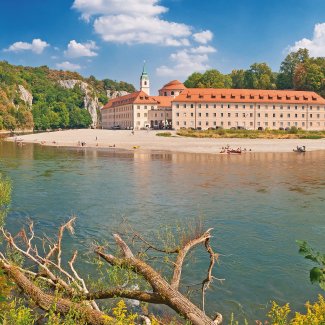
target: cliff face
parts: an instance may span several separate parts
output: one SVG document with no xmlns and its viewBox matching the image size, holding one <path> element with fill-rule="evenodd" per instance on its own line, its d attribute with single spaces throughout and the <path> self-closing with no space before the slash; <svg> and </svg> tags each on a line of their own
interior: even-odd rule
<svg viewBox="0 0 325 325">
<path fill-rule="evenodd" d="M 28 106 L 30 108 L 32 108 L 33 97 L 31 93 L 23 86 L 22 85 L 18 85 L 18 87 L 20 95 L 20 99 L 25 102 Z"/>
<path fill-rule="evenodd" d="M 34 128 L 38 130 L 65 128 L 77 128 L 98 127 L 99 123 L 99 117 L 98 113 L 101 107 L 106 104 L 109 99 L 134 91 L 134 86 L 122 81 L 114 81 L 110 79 L 99 80 L 92 76 L 86 78 L 75 72 L 52 70 L 46 66 L 36 67 L 28 67 L 12 65 L 5 61 L 0 61 L 0 130 L 11 130 L 29 128 Z"/>
<path fill-rule="evenodd" d="M 95 128 L 98 126 L 98 113 L 97 115 L 98 110 L 102 107 L 99 102 L 98 97 L 95 95 L 91 95 L 95 93 L 95 91 L 89 84 L 83 81 L 74 79 L 69 79 L 71 80 L 59 80 L 59 85 L 67 89 L 72 89 L 77 85 L 81 90 L 84 94 L 84 107 L 89 113 L 92 119 L 92 127 Z"/>
</svg>

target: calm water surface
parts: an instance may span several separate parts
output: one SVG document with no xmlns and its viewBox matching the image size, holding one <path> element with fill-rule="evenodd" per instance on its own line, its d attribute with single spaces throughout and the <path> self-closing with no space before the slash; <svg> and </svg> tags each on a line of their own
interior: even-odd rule
<svg viewBox="0 0 325 325">
<path fill-rule="evenodd" d="M 213 247 L 222 255 L 214 273 L 217 278 L 226 278 L 222 285 L 215 281 L 208 295 L 207 313 L 222 312 L 227 318 L 232 311 L 238 318 L 245 317 L 251 320 L 263 317 L 270 301 L 276 299 L 279 303 L 290 302 L 293 308 L 303 310 L 303 301 L 314 300 L 321 291 L 308 280 L 311 264 L 299 256 L 295 239 L 305 239 L 321 251 L 325 250 L 325 152 L 262 154 L 249 154 L 238 156 L 222 156 L 170 153 L 134 153 L 106 151 L 49 148 L 31 145 L 18 147 L 13 144 L 0 142 L 0 171 L 12 179 L 14 189 L 13 193 L 12 208 L 7 220 L 7 227 L 14 232 L 29 216 L 37 221 L 37 230 L 49 234 L 73 213 L 78 216 L 76 231 L 78 243 L 70 239 L 66 242 L 68 251 L 76 246 L 86 252 L 94 239 L 109 239 L 113 228 L 118 226 L 121 217 L 126 217 L 131 223 L 144 232 L 150 233 L 161 225 L 174 223 L 178 220 L 185 224 L 191 219 L 203 216 L 206 227 L 214 227 Z M 183 283 L 188 284 L 202 281 L 208 262 L 205 253 L 196 254 L 195 264 L 187 265 L 184 271 Z"/>
</svg>

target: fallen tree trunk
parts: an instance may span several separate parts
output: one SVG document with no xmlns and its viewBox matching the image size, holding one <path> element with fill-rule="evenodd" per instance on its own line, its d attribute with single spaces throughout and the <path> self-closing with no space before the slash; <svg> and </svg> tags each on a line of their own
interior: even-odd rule
<svg viewBox="0 0 325 325">
<path fill-rule="evenodd" d="M 2 266 L 5 271 L 8 275 L 26 295 L 36 303 L 42 310 L 48 311 L 55 306 L 55 312 L 59 313 L 62 315 L 66 315 L 72 310 L 76 311 L 80 316 L 81 314 L 83 318 L 88 324 L 95 325 L 106 325 L 114 319 L 112 318 L 102 312 L 95 310 L 86 305 L 82 303 L 74 303 L 67 299 L 58 298 L 52 295 L 45 293 L 24 275 L 17 267 L 7 264 L 3 264 Z"/>
</svg>

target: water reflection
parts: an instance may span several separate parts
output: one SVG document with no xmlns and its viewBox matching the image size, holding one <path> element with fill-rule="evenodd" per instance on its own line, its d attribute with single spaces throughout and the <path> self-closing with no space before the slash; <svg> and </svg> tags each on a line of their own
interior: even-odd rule
<svg viewBox="0 0 325 325">
<path fill-rule="evenodd" d="M 222 311 L 227 316 L 232 311 L 253 320 L 265 314 L 260 308 L 273 299 L 283 302 L 289 301 L 294 308 L 302 308 L 305 300 L 314 299 L 319 290 L 308 283 L 308 270 L 311 266 L 297 254 L 296 238 L 308 240 L 320 250 L 325 251 L 324 225 L 325 191 L 325 152 L 308 152 L 304 154 L 288 153 L 248 153 L 240 156 L 153 152 L 83 149 L 68 149 L 26 145 L 19 147 L 12 143 L 0 143 L 0 170 L 12 178 L 14 188 L 12 210 L 8 218 L 8 227 L 13 230 L 18 229 L 23 221 L 30 216 L 37 220 L 38 231 L 49 233 L 74 212 L 78 216 L 77 231 L 78 243 L 71 238 L 67 239 L 67 251 L 77 247 L 86 252 L 94 239 L 109 239 L 112 229 L 118 227 L 122 217 L 126 216 L 130 222 L 144 232 L 151 233 L 160 225 L 173 223 L 180 219 L 185 226 L 189 219 L 204 216 L 206 227 L 215 227 L 213 244 L 222 255 L 215 272 L 216 277 L 227 279 L 222 285 L 216 282 L 212 285 L 215 290 L 208 293 L 208 312 Z M 197 254 L 194 265 L 188 265 L 184 270 L 183 284 L 202 281 L 207 261 L 205 254 Z"/>
</svg>

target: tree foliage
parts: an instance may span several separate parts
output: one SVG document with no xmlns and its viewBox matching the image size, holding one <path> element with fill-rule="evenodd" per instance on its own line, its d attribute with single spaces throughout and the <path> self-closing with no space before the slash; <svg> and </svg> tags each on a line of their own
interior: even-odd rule
<svg viewBox="0 0 325 325">
<path fill-rule="evenodd" d="M 83 81 L 89 84 L 93 90 L 92 96 L 97 96 L 101 104 L 105 104 L 108 100 L 107 95 L 107 90 L 124 90 L 130 92 L 135 91 L 134 86 L 123 81 L 119 82 L 108 79 L 98 80 L 93 76 L 85 78 L 75 72 L 51 70 L 46 66 L 36 67 L 36 68 L 11 65 L 3 60 L 0 64 L 0 129 L 12 130 L 17 129 L 30 129 L 34 128 L 40 130 L 73 127 L 89 127 L 91 120 L 89 113 L 84 108 L 84 94 L 78 85 L 71 89 L 65 89 L 59 84 L 59 80 L 64 80 L 71 79 Z M 21 85 L 31 93 L 33 97 L 33 104 L 30 108 L 25 102 L 21 100 L 18 89 L 18 85 Z"/>
<path fill-rule="evenodd" d="M 323 254 L 319 252 L 313 251 L 315 250 L 311 247 L 309 245 L 306 241 L 297 241 L 297 242 L 299 246 L 299 253 L 303 255 L 306 259 L 310 260 L 316 263 L 317 265 L 310 270 L 310 279 L 311 283 L 317 283 L 324 291 L 325 289 L 325 254 Z"/>
</svg>

